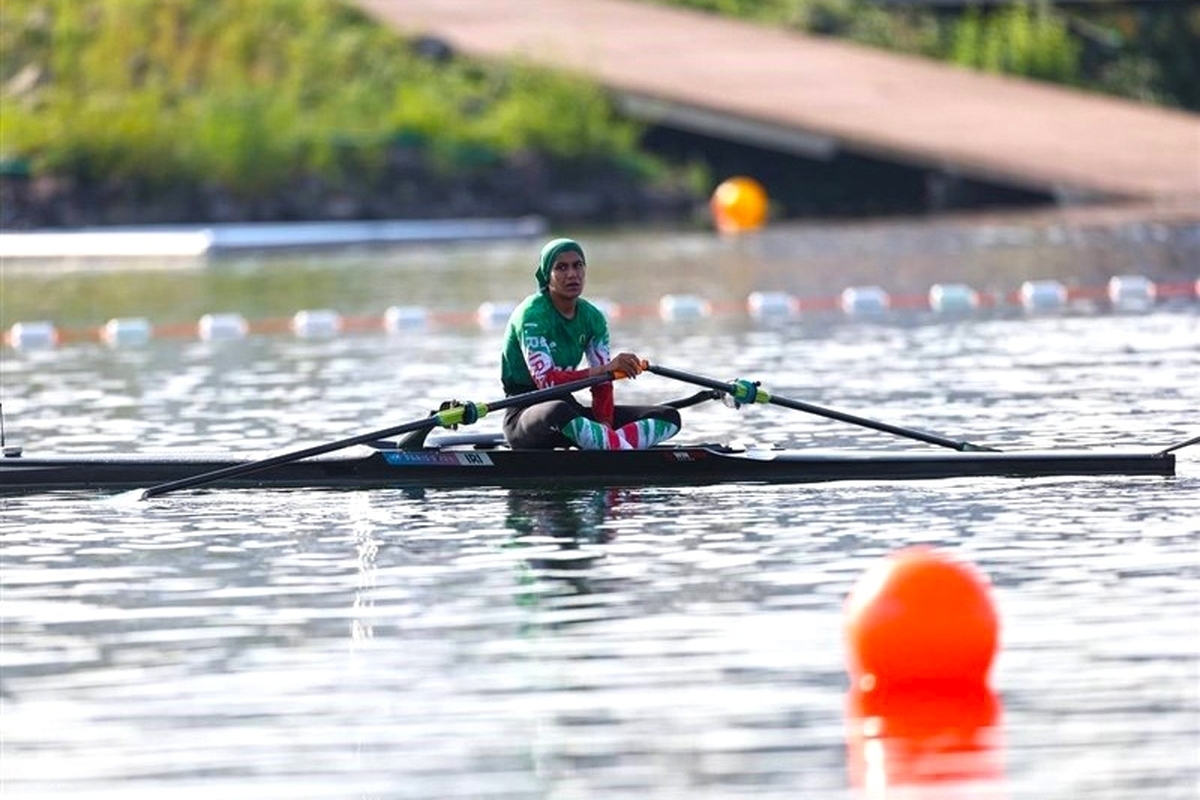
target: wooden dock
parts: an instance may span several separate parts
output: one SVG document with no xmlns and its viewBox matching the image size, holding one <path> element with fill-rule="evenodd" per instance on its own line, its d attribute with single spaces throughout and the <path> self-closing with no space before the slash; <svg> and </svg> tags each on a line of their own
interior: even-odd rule
<svg viewBox="0 0 1200 800">
<path fill-rule="evenodd" d="M 927 169 L 949 175 L 1049 193 L 1065 205 L 1106 200 L 1200 204 L 1200 116 L 1030 81 L 978 73 L 933 61 L 721 18 L 714 15 L 618 0 L 355 0 L 363 8 L 405 35 L 435 37 L 462 54 L 485 59 L 515 58 L 548 67 L 577 71 L 611 89 L 628 114 L 643 120 L 817 159 L 826 159 L 841 151 Z"/>
</svg>

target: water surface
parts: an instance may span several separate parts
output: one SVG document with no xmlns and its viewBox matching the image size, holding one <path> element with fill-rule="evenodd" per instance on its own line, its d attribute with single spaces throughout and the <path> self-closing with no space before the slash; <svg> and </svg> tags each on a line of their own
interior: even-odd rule
<svg viewBox="0 0 1200 800">
<path fill-rule="evenodd" d="M 333 798 L 798 797 L 1195 798 L 1200 772 L 1200 452 L 1181 451 L 1179 478 L 1058 478 L 618 490 L 192 491 L 148 501 L 70 493 L 1 499 L 2 773 L 4 797 L 160 797 Z M 997 447 L 1162 447 L 1200 434 L 1200 314 L 1186 306 L 1145 314 L 850 321 L 833 318 L 765 323 L 734 316 L 694 324 L 632 318 L 615 324 L 618 341 L 663 364 L 716 377 L 759 379 L 770 392 Z M 0 373 L 7 432 L 31 453 L 217 447 L 238 451 L 289 450 L 416 418 L 448 397 L 485 401 L 498 396 L 497 331 L 459 328 L 306 340 L 279 334 L 220 344 L 170 338 L 132 349 L 83 343 L 42 351 L 4 351 Z M 991 683 L 998 717 L 940 782 L 867 793 L 849 715 L 841 604 L 861 573 L 887 553 L 925 543 L 973 563 L 990 578 L 1004 629 Z M 685 438 L 882 449 L 927 446 L 774 406 L 734 410 L 715 403 L 685 411 Z M 618 387 L 619 400 L 673 399 L 691 389 L 650 374 Z M 347 300 L 332 287 L 325 306 Z"/>
</svg>

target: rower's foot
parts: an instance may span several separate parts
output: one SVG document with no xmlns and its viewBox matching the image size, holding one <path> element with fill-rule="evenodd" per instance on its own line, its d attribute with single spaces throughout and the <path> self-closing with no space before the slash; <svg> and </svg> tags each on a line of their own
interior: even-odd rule
<svg viewBox="0 0 1200 800">
<path fill-rule="evenodd" d="M 680 430 L 679 426 L 671 422 L 655 418 L 645 418 L 622 426 L 617 432 L 626 444 L 627 449 L 646 449 L 672 437 Z"/>
<path fill-rule="evenodd" d="M 577 417 L 563 427 L 562 432 L 581 449 L 590 450 L 610 450 L 645 449 L 672 437 L 679 431 L 679 426 L 671 422 L 653 418 L 649 418 L 635 421 L 616 429 L 583 417 Z"/>
</svg>

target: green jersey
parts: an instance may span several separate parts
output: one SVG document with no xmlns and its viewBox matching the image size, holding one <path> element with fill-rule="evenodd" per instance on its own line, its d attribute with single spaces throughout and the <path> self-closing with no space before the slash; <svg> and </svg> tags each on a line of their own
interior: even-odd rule
<svg viewBox="0 0 1200 800">
<path fill-rule="evenodd" d="M 611 360 L 608 324 L 604 315 L 596 306 L 581 298 L 577 300 L 575 316 L 569 320 L 557 310 L 545 292 L 528 296 L 515 310 L 508 321 L 501 362 L 502 385 L 507 394 L 523 393 L 587 377 L 588 367 L 604 366 Z M 608 424 L 612 423 L 613 393 L 611 382 L 592 387 L 592 413 L 597 420 Z M 578 369 L 580 362 L 585 360 L 587 367 Z"/>
</svg>

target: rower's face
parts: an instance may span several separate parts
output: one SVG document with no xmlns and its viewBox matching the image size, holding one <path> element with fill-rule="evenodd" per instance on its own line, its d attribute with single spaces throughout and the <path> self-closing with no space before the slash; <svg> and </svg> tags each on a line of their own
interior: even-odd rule
<svg viewBox="0 0 1200 800">
<path fill-rule="evenodd" d="M 582 294 L 585 282 L 586 266 L 582 256 L 578 253 L 573 251 L 567 251 L 558 255 L 550 271 L 550 277 L 548 287 L 551 294 L 566 298 L 577 298 Z"/>
</svg>

